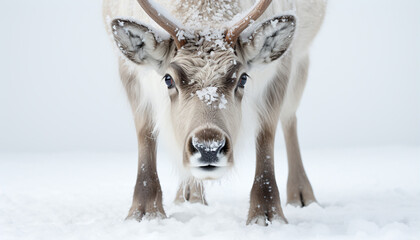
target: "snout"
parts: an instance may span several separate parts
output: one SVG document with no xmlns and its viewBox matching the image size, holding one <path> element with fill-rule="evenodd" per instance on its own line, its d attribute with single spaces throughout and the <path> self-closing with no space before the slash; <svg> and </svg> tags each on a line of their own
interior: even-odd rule
<svg viewBox="0 0 420 240">
<path fill-rule="evenodd" d="M 233 160 L 232 161 L 231 145 L 229 137 L 222 131 L 216 128 L 206 128 L 194 132 L 188 140 L 187 144 L 188 148 L 186 149 L 189 162 L 189 166 L 194 177 L 202 179 L 217 179 L 223 176 L 232 164 Z"/>
</svg>

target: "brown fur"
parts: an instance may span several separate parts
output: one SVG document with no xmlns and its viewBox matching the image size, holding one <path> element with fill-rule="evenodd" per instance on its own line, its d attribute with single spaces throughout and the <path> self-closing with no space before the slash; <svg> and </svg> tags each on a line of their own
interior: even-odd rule
<svg viewBox="0 0 420 240">
<path fill-rule="evenodd" d="M 250 208 L 249 210 L 247 224 L 253 223 L 266 224 L 268 223 L 265 221 L 271 221 L 277 218 L 281 219 L 287 223 L 287 221 L 283 213 L 280 203 L 280 199 L 274 171 L 274 147 L 275 129 L 271 126 L 263 124 L 260 131 L 257 136 L 256 149 L 257 147 L 256 160 L 256 166 L 255 177 L 251 192 L 250 203 Z"/>
<path fill-rule="evenodd" d="M 156 167 L 156 137 L 153 133 L 153 122 L 149 119 L 136 117 L 136 128 L 138 132 L 139 157 L 138 166 L 138 173 L 133 198 L 133 202 L 127 218 L 134 218 L 140 221 L 144 216 L 146 214 L 152 217 L 159 216 L 166 217 L 162 204 L 162 193 Z"/>
<path fill-rule="evenodd" d="M 297 7 L 296 11 L 300 19 L 298 39 L 293 39 L 296 24 L 294 16 L 287 15 L 273 18 L 259 26 L 247 40 L 239 40 L 234 51 L 216 43 L 217 39 L 205 39 L 198 34 L 194 37 L 185 40 L 186 44 L 181 49 L 176 49 L 172 39 L 163 40 L 157 39 L 152 29 L 133 20 L 114 19 L 108 27 L 108 32 L 113 34 L 118 47 L 124 55 L 134 63 L 153 67 L 160 74 L 170 73 L 176 86 L 167 90 L 170 100 L 171 122 L 178 147 L 183 151 L 183 167 L 188 169 L 194 150 L 191 145 L 192 135 L 203 141 L 225 138 L 229 168 L 233 163 L 233 147 L 237 137 L 242 116 L 241 101 L 246 92 L 241 88 L 237 88 L 240 74 L 250 70 L 251 65 L 266 64 L 277 61 L 271 68 L 271 73 L 277 73 L 268 78 L 265 72 L 255 78 L 263 87 L 259 91 L 261 99 L 254 99 L 257 109 L 259 127 L 256 136 L 256 168 L 247 223 L 266 224 L 276 218 L 286 222 L 280 203 L 280 198 L 274 171 L 274 142 L 278 121 L 281 119 L 287 150 L 289 173 L 287 188 L 287 203 L 304 206 L 316 201 L 302 162 L 297 135 L 295 113 L 306 82 L 308 66 L 307 49 L 322 23 L 325 6 L 324 0 L 307 1 L 303 0 L 293 0 Z M 141 96 L 142 84 L 148 84 L 131 63 L 127 64 L 120 60 L 120 69 L 121 79 L 126 90 L 135 118 L 139 151 L 138 174 L 132 204 L 128 217 L 140 220 L 146 215 L 152 217 L 165 216 L 162 204 L 162 193 L 156 170 L 156 138 L 158 133 L 155 129 L 156 113 L 156 105 L 151 104 L 151 99 Z M 223 32 L 222 26 L 245 6 L 250 7 L 254 1 L 248 0 L 239 2 L 235 0 L 211 1 L 180 0 L 176 14 L 184 24 L 190 25 L 194 33 L 200 33 L 200 28 L 216 28 L 215 33 Z M 119 16 L 132 16 L 137 19 L 146 20 L 145 13 L 131 0 L 104 0 L 104 19 Z M 207 204 L 201 180 L 191 178 L 180 184 L 175 202 L 189 201 Z M 217 87 L 217 93 L 227 98 L 226 109 L 222 110 L 215 103 L 207 104 L 198 99 L 197 91 L 208 87 Z M 289 1 L 275 0 L 261 18 L 266 19 L 276 13 L 278 8 L 290 5 Z M 211 136 L 202 133 L 203 129 L 211 129 Z M 231 12 L 223 12 L 227 5 L 233 8 Z M 210 12 L 206 11 L 209 4 L 213 4 Z M 211 17 L 220 14 L 220 20 Z"/>
<path fill-rule="evenodd" d="M 316 201 L 312 188 L 305 171 L 303 165 L 300 152 L 296 128 L 297 122 L 296 117 L 293 117 L 289 122 L 283 125 L 283 130 L 286 143 L 287 153 L 288 158 L 289 174 L 287 184 L 287 203 L 296 206 L 304 207 Z"/>
<path fill-rule="evenodd" d="M 133 218 L 140 221 L 146 214 L 151 217 L 160 216 L 166 216 L 162 204 L 162 193 L 156 167 L 156 136 L 153 131 L 154 127 L 153 119 L 151 119 L 150 109 L 145 108 L 143 112 L 140 116 L 136 108 L 137 104 L 131 101 L 132 108 L 135 118 L 135 124 L 137 133 L 138 145 L 138 173 L 131 207 L 128 214 L 127 219 Z M 136 75 L 128 70 L 123 60 L 120 60 L 120 76 L 127 93 L 130 99 L 138 99 L 136 95 L 140 92 L 136 91 L 140 86 L 136 80 Z"/>
<path fill-rule="evenodd" d="M 284 66 L 282 70 L 278 70 L 277 79 L 273 80 L 266 88 L 266 100 L 261 103 L 265 106 L 260 107 L 265 111 L 260 111 L 259 115 L 260 123 L 260 129 L 257 135 L 256 142 L 256 169 L 254 183 L 251 192 L 251 197 L 250 208 L 248 216 L 247 224 L 258 222 L 261 224 L 262 216 L 265 216 L 264 220 L 271 221 L 277 217 L 287 223 L 280 204 L 280 199 L 274 171 L 274 145 L 275 135 L 286 88 L 290 75 L 290 70 Z M 291 61 L 291 55 L 284 57 L 282 63 L 284 64 Z"/>
</svg>

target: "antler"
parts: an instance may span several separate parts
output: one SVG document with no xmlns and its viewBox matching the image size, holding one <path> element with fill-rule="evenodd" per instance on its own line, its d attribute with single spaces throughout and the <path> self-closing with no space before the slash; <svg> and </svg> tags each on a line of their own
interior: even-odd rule
<svg viewBox="0 0 420 240">
<path fill-rule="evenodd" d="M 179 40 L 177 34 L 177 33 L 182 29 L 173 22 L 157 11 L 148 0 L 138 0 L 138 2 L 145 12 L 159 25 L 170 34 L 173 38 L 178 49 L 179 49 L 185 44 L 185 40 Z"/>
<path fill-rule="evenodd" d="M 263 14 L 273 0 L 257 0 L 258 2 L 255 6 L 246 16 L 231 27 L 227 29 L 225 38 L 227 42 L 233 46 L 238 38 L 240 33 L 247 28 L 250 22 L 256 20 Z M 137 0 L 140 5 L 143 9 L 152 19 L 172 36 L 178 49 L 180 49 L 185 43 L 185 39 L 179 40 L 177 33 L 181 30 L 180 26 L 177 26 L 174 22 L 170 20 L 162 14 L 158 12 L 152 4 L 147 0 Z"/>
<path fill-rule="evenodd" d="M 268 7 L 272 1 L 270 0 L 256 0 L 259 1 L 255 6 L 244 18 L 239 21 L 234 25 L 228 29 L 227 29 L 225 38 L 227 42 L 233 46 L 236 42 L 241 32 L 246 29 L 251 21 L 254 21 L 258 19 L 265 11 Z"/>
</svg>

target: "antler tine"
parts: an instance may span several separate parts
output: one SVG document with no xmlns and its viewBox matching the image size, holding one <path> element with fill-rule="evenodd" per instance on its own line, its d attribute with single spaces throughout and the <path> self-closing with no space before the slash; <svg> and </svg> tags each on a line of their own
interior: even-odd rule
<svg viewBox="0 0 420 240">
<path fill-rule="evenodd" d="M 138 0 L 138 2 L 145 12 L 159 25 L 172 36 L 178 49 L 179 49 L 185 44 L 185 40 L 179 40 L 177 34 L 178 31 L 182 29 L 173 22 L 157 11 L 153 5 L 147 0 Z"/>
<path fill-rule="evenodd" d="M 251 21 L 254 21 L 258 19 L 265 11 L 268 7 L 272 1 L 273 0 L 256 0 L 259 1 L 256 5 L 244 18 L 239 21 L 234 25 L 228 29 L 227 28 L 225 40 L 232 46 L 234 46 L 241 32 L 246 29 Z"/>
</svg>

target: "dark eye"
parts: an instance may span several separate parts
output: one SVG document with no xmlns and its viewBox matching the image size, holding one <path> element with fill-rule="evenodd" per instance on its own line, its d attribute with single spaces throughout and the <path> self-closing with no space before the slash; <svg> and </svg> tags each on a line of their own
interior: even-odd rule
<svg viewBox="0 0 420 240">
<path fill-rule="evenodd" d="M 247 81 L 248 77 L 249 76 L 245 73 L 243 73 L 240 77 L 238 84 L 238 87 L 244 88 L 245 85 Z"/>
<path fill-rule="evenodd" d="M 165 82 L 168 88 L 169 89 L 174 87 L 174 82 L 172 77 L 168 74 L 167 73 L 164 77 Z"/>
</svg>

